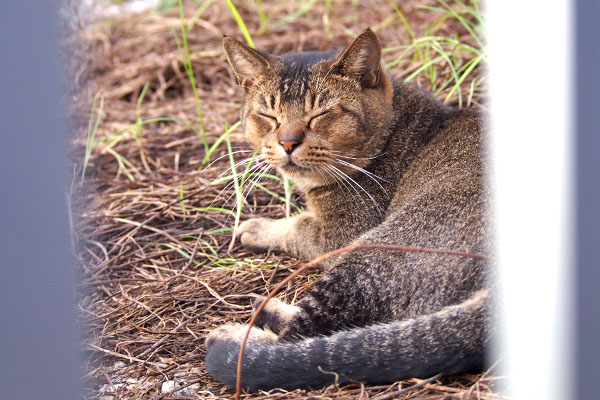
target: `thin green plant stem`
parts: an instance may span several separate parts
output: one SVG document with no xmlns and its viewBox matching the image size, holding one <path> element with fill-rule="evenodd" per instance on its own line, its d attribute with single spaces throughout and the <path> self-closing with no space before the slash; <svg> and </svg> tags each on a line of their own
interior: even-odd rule
<svg viewBox="0 0 600 400">
<path fill-rule="evenodd" d="M 234 19 L 236 22 L 249 46 L 252 48 L 255 48 L 255 46 L 251 36 L 247 28 L 245 23 L 242 18 L 237 9 L 231 0 L 226 0 L 226 2 Z"/>
<path fill-rule="evenodd" d="M 184 16 L 182 0 L 178 0 L 181 24 L 181 41 L 183 46 L 180 45 L 179 39 L 174 29 L 173 31 L 178 49 L 183 54 L 183 62 L 184 68 L 192 86 L 192 88 L 196 104 L 197 112 L 199 119 L 201 134 L 201 138 L 204 146 L 205 152 L 208 150 L 208 146 L 204 124 L 202 107 L 193 70 L 189 50 L 187 38 L 187 31 Z"/>
<path fill-rule="evenodd" d="M 450 14 L 461 23 L 477 43 L 480 48 L 484 47 L 478 35 L 474 32 L 472 24 L 470 23 L 463 17 L 454 10 L 443 0 L 438 0 L 438 2 L 442 4 Z"/>
<path fill-rule="evenodd" d="M 182 211 L 184 215 L 188 215 L 187 209 L 185 203 L 185 198 L 184 193 L 183 184 L 180 184 L 179 193 L 180 200 L 180 204 L 182 208 Z"/>
<path fill-rule="evenodd" d="M 277 28 L 292 22 L 310 10 L 317 1 L 318 0 L 309 0 L 303 4 L 299 9 L 283 18 L 272 25 L 271 28 Z"/>
<path fill-rule="evenodd" d="M 255 184 L 256 188 L 261 190 L 283 203 L 285 203 L 286 199 L 278 194 L 269 189 L 261 184 Z M 290 208 L 293 208 L 299 212 L 303 212 L 303 209 L 294 203 L 290 201 L 289 204 L 290 204 Z"/>
<path fill-rule="evenodd" d="M 396 13 L 399 17 L 402 23 L 410 37 L 413 42 L 417 39 L 406 17 L 399 7 L 396 4 L 393 0 L 388 0 L 390 4 Z M 417 46 L 416 51 L 422 63 L 423 61 L 423 56 L 421 53 L 419 48 Z"/>
<path fill-rule="evenodd" d="M 256 3 L 257 3 L 258 13 L 261 25 L 259 29 L 259 34 L 261 34 L 267 31 L 268 29 L 269 22 L 264 9 L 263 2 L 262 0 L 257 0 Z"/>
<path fill-rule="evenodd" d="M 323 17 L 322 17 L 324 29 L 327 36 L 330 40 L 332 36 L 331 32 L 330 21 L 329 17 L 331 5 L 331 0 L 325 0 L 324 4 L 324 8 Z"/>
<path fill-rule="evenodd" d="M 206 152 L 205 156 L 201 164 L 205 164 L 209 162 L 211 157 L 214 152 L 223 141 L 228 137 L 230 133 L 236 129 L 241 125 L 241 121 L 238 121 L 232 125 L 228 128 L 225 131 L 210 147 Z"/>
<path fill-rule="evenodd" d="M 116 160 L 118 165 L 117 177 L 118 179 L 123 172 L 131 182 L 135 182 L 135 178 L 127 168 L 127 164 L 132 168 L 134 168 L 132 163 L 119 153 L 115 151 L 112 147 L 107 147 L 106 151 L 113 156 Z"/>
<path fill-rule="evenodd" d="M 291 211 L 291 195 L 292 191 L 291 187 L 291 183 L 288 177 L 284 175 L 283 179 L 285 198 L 285 215 L 286 217 L 290 217 Z"/>
<path fill-rule="evenodd" d="M 428 68 L 432 65 L 444 59 L 440 56 L 433 59 L 428 61 L 428 62 L 424 64 L 404 79 L 405 83 L 413 79 L 417 76 L 423 71 Z"/>
<path fill-rule="evenodd" d="M 459 107 L 462 107 L 462 92 L 460 88 L 459 79 L 454 63 L 450 59 L 450 58 L 437 41 L 432 41 L 432 47 L 441 57 L 442 56 L 451 70 L 452 76 L 457 84 L 453 88 L 458 91 L 458 95 Z M 445 101 L 447 102 L 450 98 L 448 96 Z"/>
<path fill-rule="evenodd" d="M 136 129 L 134 135 L 136 141 L 139 146 L 143 127 L 141 115 L 142 113 L 142 103 L 145 96 L 149 87 L 149 82 L 147 82 L 142 89 L 138 98 L 136 105 Z"/>
<path fill-rule="evenodd" d="M 201 16 L 204 12 L 214 1 L 215 0 L 205 0 L 200 7 L 198 7 L 190 19 L 187 25 L 187 29 L 188 31 L 194 28 L 195 23 Z"/>
<path fill-rule="evenodd" d="M 446 89 L 453 80 L 453 78 L 450 78 L 445 82 L 441 85 L 435 93 L 436 96 L 440 94 L 444 89 Z M 457 74 L 462 75 L 463 72 L 471 65 L 472 59 L 467 61 L 456 70 Z M 478 54 L 477 53 L 476 57 L 480 55 Z M 455 62 L 457 64 L 458 62 L 459 61 Z"/>
<path fill-rule="evenodd" d="M 235 243 L 236 237 L 235 233 L 239 225 L 243 204 L 243 195 L 240 183 L 235 165 L 236 165 L 233 155 L 229 132 L 226 137 L 226 143 L 233 177 L 233 181 L 236 198 L 236 210 L 234 222 L 234 233 L 228 249 L 231 251 Z"/>
<path fill-rule="evenodd" d="M 470 65 L 469 66 L 463 73 L 459 79 L 456 84 L 451 90 L 446 97 L 445 102 L 446 100 L 447 102 L 452 95 L 457 89 L 457 85 L 459 87 L 466 78 L 479 63 L 484 57 L 484 53 L 481 54 L 481 55 L 477 57 L 470 61 Z"/>
<path fill-rule="evenodd" d="M 218 212 L 225 213 L 234 217 L 235 217 L 235 213 L 232 211 L 228 209 L 222 208 L 220 207 L 208 206 L 206 207 L 197 207 L 196 210 L 205 212 L 206 211 L 213 211 Z"/>
<path fill-rule="evenodd" d="M 97 98 L 94 98 L 88 126 L 88 131 L 87 133 L 86 146 L 80 184 L 83 184 L 87 168 L 92 151 L 95 146 L 95 137 L 102 118 L 104 103 L 104 99 L 102 96 L 100 99 L 100 104 L 96 112 L 96 102 Z M 94 116 L 96 117 L 94 123 Z"/>
</svg>

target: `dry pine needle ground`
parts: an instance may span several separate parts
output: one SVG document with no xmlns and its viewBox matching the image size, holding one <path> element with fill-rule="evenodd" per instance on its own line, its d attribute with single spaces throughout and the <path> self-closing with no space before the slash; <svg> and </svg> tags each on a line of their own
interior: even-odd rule
<svg viewBox="0 0 600 400">
<path fill-rule="evenodd" d="M 70 118 L 73 130 L 71 156 L 73 175 L 71 199 L 74 245 L 78 262 L 79 312 L 84 355 L 85 399 L 186 399 L 232 397 L 233 392 L 211 379 L 203 368 L 204 338 L 209 330 L 224 323 L 249 320 L 252 296 L 265 294 L 303 262 L 284 255 L 251 253 L 236 245 L 228 252 L 236 207 L 234 186 L 212 181 L 231 172 L 225 142 L 218 146 L 207 163 L 196 99 L 183 64 L 180 11 L 175 9 L 72 24 L 64 38 L 70 95 Z M 387 0 L 312 2 L 309 11 L 277 25 L 302 7 L 282 2 L 262 2 L 271 25 L 263 26 L 257 9 L 259 2 L 236 1 L 237 7 L 257 46 L 275 53 L 343 48 L 356 33 L 369 26 L 376 31 L 384 47 L 407 45 L 411 41 L 406 28 Z M 239 28 L 224 1 L 213 1 L 197 19 L 194 14 L 204 2 L 184 2 L 185 22 L 195 21 L 186 34 L 198 92 L 207 144 L 213 143 L 238 120 L 241 95 L 221 52 L 222 34 L 241 37 Z M 487 374 L 467 375 L 437 379 L 410 390 L 403 390 L 422 381 L 412 379 L 387 386 L 350 385 L 313 391 L 255 393 L 246 398 L 348 398 L 501 399 L 494 386 L 500 378 Z M 259 216 L 284 217 L 283 185 L 274 179 L 262 179 L 263 189 L 250 190 L 243 206 L 243 218 Z M 416 36 L 440 17 L 433 11 L 416 8 L 421 2 L 403 2 L 402 9 Z M 279 297 L 291 302 L 309 288 L 318 275 L 316 270 L 298 277 Z M 469 41 L 469 35 L 461 25 L 450 19 L 440 22 L 435 33 Z M 420 67 L 409 54 L 407 59 L 392 66 L 395 74 L 406 77 Z M 233 151 L 248 150 L 239 128 L 229 134 Z M 383 57 L 391 63 L 402 50 L 389 50 Z M 471 93 L 472 104 L 481 103 L 480 88 Z M 431 90 L 431 80 L 417 76 L 415 81 Z M 466 94 L 475 78 L 470 77 L 462 83 Z M 299 194 L 293 193 L 290 201 L 301 206 Z M 234 153 L 236 162 L 251 153 Z M 450 91 L 449 86 L 438 94 L 443 99 Z"/>
</svg>

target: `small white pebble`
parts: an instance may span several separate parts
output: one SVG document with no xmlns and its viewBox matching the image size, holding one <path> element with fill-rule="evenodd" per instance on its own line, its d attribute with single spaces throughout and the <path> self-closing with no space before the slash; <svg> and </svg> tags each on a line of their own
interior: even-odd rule
<svg viewBox="0 0 600 400">
<path fill-rule="evenodd" d="M 177 385 L 175 381 L 171 380 L 164 382 L 163 383 L 161 387 L 161 392 L 164 393 L 170 393 L 174 391 L 176 389 Z"/>
<path fill-rule="evenodd" d="M 114 369 L 118 369 L 125 368 L 127 364 L 126 363 L 122 361 L 117 361 L 119 362 L 114 363 L 113 367 Z"/>
</svg>

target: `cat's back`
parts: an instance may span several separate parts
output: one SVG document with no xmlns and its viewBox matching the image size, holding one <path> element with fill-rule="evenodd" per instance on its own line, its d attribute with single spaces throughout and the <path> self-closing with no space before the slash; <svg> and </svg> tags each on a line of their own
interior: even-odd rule
<svg viewBox="0 0 600 400">
<path fill-rule="evenodd" d="M 395 220 L 403 241 L 429 247 L 442 248 L 456 248 L 458 244 L 464 251 L 481 251 L 490 244 L 484 239 L 488 236 L 488 230 L 482 221 L 487 211 L 485 189 L 485 177 L 483 168 L 485 153 L 485 144 L 482 137 L 483 119 L 476 110 L 455 110 L 449 116 L 437 129 L 432 139 L 425 145 L 399 182 L 396 192 L 388 210 L 390 218 Z"/>
</svg>

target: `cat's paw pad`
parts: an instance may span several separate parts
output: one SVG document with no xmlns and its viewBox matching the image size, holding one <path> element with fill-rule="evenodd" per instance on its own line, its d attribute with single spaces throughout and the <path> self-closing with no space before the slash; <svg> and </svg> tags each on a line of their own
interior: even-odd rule
<svg viewBox="0 0 600 400">
<path fill-rule="evenodd" d="M 280 334 L 290 328 L 300 313 L 301 309 L 296 306 L 288 304 L 276 298 L 271 298 L 259 313 L 255 321 L 255 325 L 259 327 L 264 327 L 277 334 Z M 253 309 L 252 314 L 254 315 L 259 307 L 264 301 L 266 297 L 259 296 L 253 303 Z"/>
<path fill-rule="evenodd" d="M 248 326 L 243 324 L 228 324 L 230 325 L 225 325 L 211 331 L 205 340 L 205 344 L 208 349 L 217 342 L 234 342 L 240 344 L 245 336 Z M 250 332 L 247 343 L 248 345 L 255 344 L 264 344 L 276 341 L 278 336 L 268 330 L 264 330 L 253 326 Z"/>
<path fill-rule="evenodd" d="M 272 239 L 270 233 L 270 228 L 275 220 L 264 218 L 253 218 L 242 223 L 239 227 L 237 233 L 240 239 L 241 244 L 248 249 L 257 252 L 262 252 L 271 248 L 274 243 L 272 243 Z"/>
</svg>

